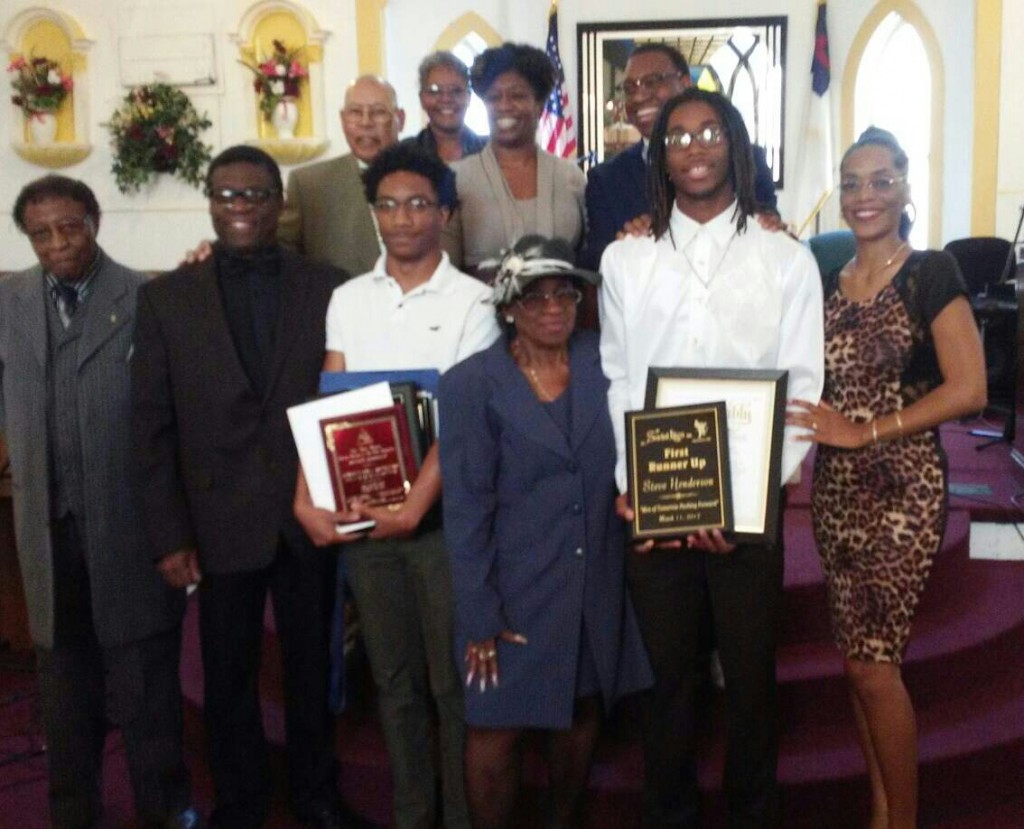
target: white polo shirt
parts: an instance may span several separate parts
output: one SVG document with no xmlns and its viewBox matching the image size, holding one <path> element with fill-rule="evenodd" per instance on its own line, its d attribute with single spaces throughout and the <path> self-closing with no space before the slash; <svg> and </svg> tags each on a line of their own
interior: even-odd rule
<svg viewBox="0 0 1024 829">
<path fill-rule="evenodd" d="M 815 260 L 807 249 L 783 233 L 764 230 L 753 216 L 747 218 L 745 232 L 738 233 L 732 219 L 735 202 L 704 225 L 696 222 L 673 206 L 669 230 L 658 241 L 650 237 L 623 239 L 608 246 L 601 261 L 600 313 L 602 367 L 610 382 L 609 405 L 618 451 L 617 482 L 622 492 L 626 489 L 624 411 L 643 409 L 649 367 L 653 366 L 707 368 L 782 369 L 789 371 L 787 397 L 819 401 L 824 378 L 822 286 Z M 797 440 L 798 428 L 786 427 L 783 447 L 782 482 L 791 479 L 811 443 Z"/>
<path fill-rule="evenodd" d="M 490 287 L 453 267 L 446 252 L 428 282 L 405 294 L 395 279 L 385 272 L 385 255 L 379 258 L 373 271 L 350 280 L 335 290 L 328 307 L 326 325 L 326 349 L 344 353 L 346 369 L 353 371 L 419 369 L 436 369 L 443 373 L 456 363 L 489 346 L 499 335 L 495 306 L 486 301 L 491 295 Z"/>
</svg>

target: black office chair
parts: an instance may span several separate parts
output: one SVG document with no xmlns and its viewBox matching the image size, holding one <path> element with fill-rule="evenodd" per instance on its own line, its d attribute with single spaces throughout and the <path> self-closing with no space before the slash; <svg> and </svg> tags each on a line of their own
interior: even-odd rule
<svg viewBox="0 0 1024 829">
<path fill-rule="evenodd" d="M 1011 243 L 1005 239 L 993 237 L 973 237 L 951 241 L 944 248 L 957 260 L 967 286 L 973 310 L 980 329 L 985 354 L 989 408 L 1006 417 L 1003 430 L 973 430 L 971 434 L 992 439 L 976 448 L 981 449 L 993 443 L 1008 442 L 1014 439 L 1017 355 L 1016 335 L 1018 310 L 1015 300 L 1005 301 L 986 295 L 987 289 L 1001 280 L 1012 248 Z"/>
<path fill-rule="evenodd" d="M 971 237 L 951 241 L 943 248 L 956 259 L 963 274 L 970 296 L 974 297 L 984 292 L 987 287 L 1001 279 L 1011 248 L 1011 243 L 1007 240 L 995 237 Z"/>
</svg>

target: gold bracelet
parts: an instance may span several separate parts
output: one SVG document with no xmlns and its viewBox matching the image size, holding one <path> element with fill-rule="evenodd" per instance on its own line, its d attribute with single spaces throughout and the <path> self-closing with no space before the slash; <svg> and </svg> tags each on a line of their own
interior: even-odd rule
<svg viewBox="0 0 1024 829">
<path fill-rule="evenodd" d="M 872 419 L 872 437 L 873 445 L 877 446 L 878 442 L 878 438 L 877 421 Z"/>
<path fill-rule="evenodd" d="M 904 427 L 900 411 L 897 410 L 895 413 L 896 420 L 899 432 L 899 436 L 902 438 L 904 435 Z"/>
</svg>

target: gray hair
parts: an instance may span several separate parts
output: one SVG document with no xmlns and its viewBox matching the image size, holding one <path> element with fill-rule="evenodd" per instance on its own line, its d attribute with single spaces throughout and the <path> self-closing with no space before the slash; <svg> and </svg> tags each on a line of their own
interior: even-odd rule
<svg viewBox="0 0 1024 829">
<path fill-rule="evenodd" d="M 463 61 L 450 51 L 441 50 L 427 55 L 420 64 L 418 69 L 419 81 L 421 89 L 425 86 L 430 73 L 435 69 L 441 67 L 449 68 L 469 83 L 469 69 Z"/>
</svg>

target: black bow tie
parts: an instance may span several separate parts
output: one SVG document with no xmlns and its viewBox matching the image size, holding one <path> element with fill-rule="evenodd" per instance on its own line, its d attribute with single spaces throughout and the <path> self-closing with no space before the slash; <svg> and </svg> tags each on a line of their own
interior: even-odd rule
<svg viewBox="0 0 1024 829">
<path fill-rule="evenodd" d="M 278 273 L 280 264 L 280 252 L 277 246 L 273 246 L 252 251 L 239 252 L 221 248 L 217 250 L 217 263 L 222 275 L 229 277 L 254 275 L 259 277 L 266 276 L 273 276 Z"/>
</svg>

